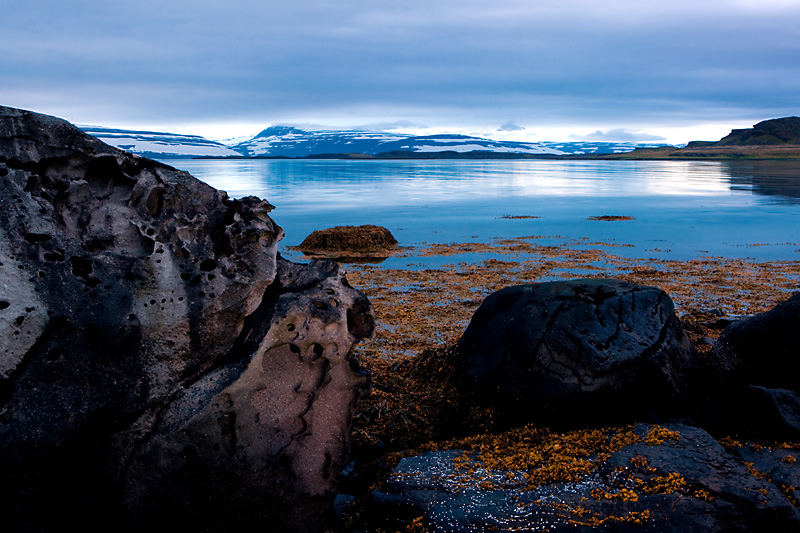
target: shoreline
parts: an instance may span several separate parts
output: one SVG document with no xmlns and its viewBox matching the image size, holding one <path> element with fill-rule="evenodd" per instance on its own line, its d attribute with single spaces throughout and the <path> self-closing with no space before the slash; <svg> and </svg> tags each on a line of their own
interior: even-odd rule
<svg viewBox="0 0 800 533">
<path fill-rule="evenodd" d="M 465 399 L 452 384 L 454 346 L 476 310 L 488 294 L 510 285 L 579 277 L 611 277 L 663 289 L 672 298 L 684 329 L 703 360 L 722 331 L 718 324 L 766 311 L 791 296 L 800 283 L 800 261 L 764 261 L 705 257 L 692 260 L 629 259 L 601 250 L 588 251 L 565 247 L 544 247 L 539 258 L 509 261 L 493 259 L 470 263 L 463 262 L 417 270 L 358 264 L 346 265 L 348 280 L 363 291 L 373 303 L 377 325 L 375 338 L 363 340 L 354 353 L 359 362 L 373 374 L 373 392 L 357 409 L 353 429 L 353 454 L 355 478 L 370 482 L 362 490 L 375 490 L 402 458 L 430 451 L 450 449 L 476 438 L 484 441 L 504 432 L 497 413 L 464 403 Z M 344 510 L 345 522 L 357 532 L 360 517 L 372 513 L 368 495 L 350 487 L 356 501 Z M 467 245 L 431 246 L 425 253 L 447 256 Z M 510 239 L 499 246 L 508 257 L 521 254 L 517 243 Z M 602 261 L 608 268 L 597 267 L 595 262 Z M 732 441 L 745 448 L 749 442 Z M 557 429 L 551 435 L 560 439 Z"/>
<path fill-rule="evenodd" d="M 564 155 L 550 154 L 496 152 L 482 151 L 460 152 L 452 151 L 430 152 L 390 152 L 373 155 L 358 153 L 336 153 L 314 154 L 303 156 L 187 156 L 186 159 L 215 160 L 256 160 L 260 159 L 275 160 L 530 160 L 557 160 L 561 161 L 578 160 L 629 160 L 690 161 L 735 161 L 742 160 L 765 161 L 800 161 L 800 146 L 740 146 L 697 148 L 677 148 L 672 146 L 654 149 L 648 148 L 638 148 L 628 152 L 605 154 L 568 154 Z"/>
</svg>

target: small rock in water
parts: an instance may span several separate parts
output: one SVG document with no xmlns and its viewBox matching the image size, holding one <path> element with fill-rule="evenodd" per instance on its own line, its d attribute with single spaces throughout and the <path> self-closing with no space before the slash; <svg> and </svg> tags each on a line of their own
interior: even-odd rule
<svg viewBox="0 0 800 533">
<path fill-rule="evenodd" d="M 364 225 L 360 226 L 339 226 L 322 230 L 316 230 L 295 248 L 310 256 L 321 256 L 344 261 L 356 262 L 383 259 L 391 255 L 396 251 L 398 242 L 388 229 L 380 226 L 372 225 Z"/>
</svg>

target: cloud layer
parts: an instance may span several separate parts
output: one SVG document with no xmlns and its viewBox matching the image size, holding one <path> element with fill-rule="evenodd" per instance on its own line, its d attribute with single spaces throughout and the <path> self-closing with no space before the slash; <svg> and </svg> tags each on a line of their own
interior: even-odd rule
<svg viewBox="0 0 800 533">
<path fill-rule="evenodd" d="M 418 124 L 489 128 L 514 115 L 532 131 L 544 124 L 607 128 L 694 123 L 723 119 L 751 121 L 799 113 L 797 99 L 800 89 L 800 2 L 774 0 L 723 0 L 662 2 L 566 0 L 557 3 L 522 0 L 408 0 L 401 2 L 299 0 L 295 2 L 240 0 L 218 2 L 133 0 L 68 2 L 31 0 L 4 3 L 4 20 L 11 22 L 0 35 L 0 103 L 57 114 L 84 123 L 148 122 L 157 124 L 224 121 L 275 122 L 373 123 L 403 121 Z M 504 132 L 518 124 L 512 121 L 499 128 Z"/>
<path fill-rule="evenodd" d="M 497 131 L 501 132 L 508 131 L 506 132 L 521 131 L 526 129 L 522 126 L 517 123 L 517 122 L 512 120 L 507 122 L 500 127 Z"/>
<path fill-rule="evenodd" d="M 626 141 L 637 142 L 664 141 L 665 137 L 646 133 L 638 131 L 633 131 L 621 128 L 604 131 L 598 130 L 586 135 L 571 135 L 571 138 L 576 140 L 605 141 L 624 142 Z"/>
</svg>

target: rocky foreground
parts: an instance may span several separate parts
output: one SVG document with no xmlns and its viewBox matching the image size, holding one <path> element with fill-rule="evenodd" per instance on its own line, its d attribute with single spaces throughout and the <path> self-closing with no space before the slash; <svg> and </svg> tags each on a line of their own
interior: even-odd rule
<svg viewBox="0 0 800 533">
<path fill-rule="evenodd" d="M 132 527 L 147 530 L 178 528 L 316 531 L 328 524 L 339 472 L 348 461 L 352 415 L 356 401 L 369 389 L 369 378 L 349 354 L 354 344 L 374 331 L 371 305 L 364 295 L 350 286 L 336 263 L 293 264 L 280 258 L 276 247 L 284 232 L 269 216 L 272 205 L 255 197 L 233 200 L 182 171 L 111 148 L 60 119 L 0 106 L 0 486 L 0 507 L 5 530 L 44 530 L 72 524 L 91 529 Z"/>
<path fill-rule="evenodd" d="M 769 311 L 729 326 L 710 351 L 701 358 L 677 323 L 669 297 L 656 289 L 609 280 L 595 279 L 517 286 L 494 293 L 480 306 L 456 349 L 422 356 L 406 374 L 411 377 L 427 368 L 455 403 L 432 416 L 444 428 L 432 442 L 383 458 L 395 467 L 381 475 L 355 522 L 355 530 L 483 531 L 800 531 L 798 508 L 800 401 L 794 381 L 797 353 L 791 338 L 800 317 L 800 294 Z"/>
</svg>

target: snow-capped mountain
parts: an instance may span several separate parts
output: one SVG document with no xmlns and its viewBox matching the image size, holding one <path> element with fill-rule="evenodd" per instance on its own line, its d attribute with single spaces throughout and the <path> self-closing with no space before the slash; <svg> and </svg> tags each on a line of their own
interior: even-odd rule
<svg viewBox="0 0 800 533">
<path fill-rule="evenodd" d="M 569 142 L 541 142 L 540 145 L 574 155 L 603 154 L 623 153 L 630 152 L 637 148 L 655 148 L 667 145 L 664 143 L 650 143 L 620 142 L 576 141 L 571 141 Z"/>
<path fill-rule="evenodd" d="M 252 137 L 237 138 L 224 141 L 214 141 L 198 136 L 158 132 L 126 130 L 92 126 L 80 126 L 84 131 L 115 147 L 144 156 L 156 158 L 227 157 L 303 157 L 324 154 L 364 154 L 370 156 L 385 154 L 418 154 L 423 157 L 439 152 L 473 153 L 488 152 L 509 156 L 513 154 L 554 156 L 622 153 L 631 151 L 638 147 L 655 147 L 663 145 L 650 143 L 577 141 L 573 142 L 523 142 L 505 141 L 455 134 L 420 136 L 398 133 L 349 130 L 308 131 L 289 126 L 272 126 Z"/>
<path fill-rule="evenodd" d="M 391 152 L 410 152 L 422 155 L 437 152 L 486 152 L 514 154 L 563 155 L 603 154 L 628 152 L 637 147 L 653 147 L 661 145 L 651 143 L 578 141 L 574 142 L 524 142 L 502 141 L 463 135 L 445 135 L 415 136 L 407 134 L 359 131 L 308 131 L 289 126 L 271 126 L 250 139 L 230 146 L 234 150 L 246 156 L 299 157 L 323 154 L 363 154 L 374 156 Z"/>
<path fill-rule="evenodd" d="M 107 144 L 111 145 L 126 151 L 153 158 L 213 156 L 240 156 L 240 153 L 221 143 L 209 140 L 199 136 L 157 132 L 126 130 L 92 126 L 79 126 L 83 131 L 98 138 Z"/>
<path fill-rule="evenodd" d="M 476 151 L 502 153 L 535 154 L 566 155 L 566 152 L 545 146 L 539 143 L 529 143 L 505 141 L 500 141 L 463 135 L 433 135 L 431 136 L 417 136 L 395 141 L 386 142 L 374 148 L 370 155 L 376 155 L 380 153 L 403 151 L 419 153 L 442 152 L 452 151 L 462 153 L 472 152 Z"/>
<path fill-rule="evenodd" d="M 411 138 L 411 135 L 380 132 L 354 131 L 307 131 L 288 126 L 273 126 L 264 130 L 251 139 L 230 147 L 243 155 L 256 156 L 275 156 L 298 157 L 320 154 L 329 154 L 354 153 L 373 155 L 388 150 L 381 150 L 375 151 L 376 147 L 391 142 Z"/>
</svg>

